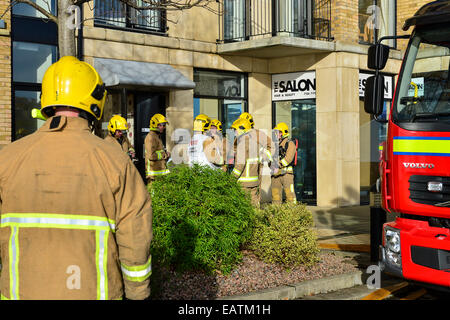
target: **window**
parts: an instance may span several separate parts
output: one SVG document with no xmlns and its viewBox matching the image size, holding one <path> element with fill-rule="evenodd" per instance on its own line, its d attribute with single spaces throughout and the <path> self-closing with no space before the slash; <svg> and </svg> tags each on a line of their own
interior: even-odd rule
<svg viewBox="0 0 450 320">
<path fill-rule="evenodd" d="M 155 9 L 137 10 L 129 6 L 125 3 L 119 0 L 95 0 L 94 13 L 94 22 L 96 26 L 110 27 L 114 28 L 129 29 L 154 32 L 157 33 L 165 33 L 166 29 L 165 15 L 165 11 L 160 9 Z M 135 3 L 139 6 L 144 6 L 148 3 L 141 0 L 136 0 Z"/>
<path fill-rule="evenodd" d="M 359 42 L 365 44 L 369 44 L 373 43 L 384 36 L 392 36 L 396 34 L 396 0 L 359 0 L 358 18 L 359 22 Z M 395 48 L 396 44 L 395 40 L 386 40 L 383 43 Z"/>
<path fill-rule="evenodd" d="M 12 9 L 12 13 L 17 16 L 23 16 L 41 18 L 46 18 L 44 15 L 29 5 L 25 3 L 18 3 L 14 5 Z M 30 0 L 46 10 L 48 12 L 49 12 L 54 15 L 57 15 L 56 10 L 56 0 Z"/>
<path fill-rule="evenodd" d="M 31 110 L 34 108 L 40 108 L 40 101 L 41 85 L 44 74 L 48 67 L 58 59 L 57 40 L 57 26 L 53 22 L 49 21 L 41 14 L 27 4 L 19 3 L 13 7 L 11 23 L 13 31 L 12 38 L 12 140 L 16 140 L 34 132 L 45 122 L 31 117 Z M 49 10 L 52 14 L 56 14 L 56 0 L 34 0 L 32 1 Z"/>
<path fill-rule="evenodd" d="M 312 205 L 317 205 L 317 185 L 316 181 L 317 177 L 316 162 L 316 103 L 315 99 L 304 99 L 306 100 L 273 101 L 273 111 L 274 119 L 273 126 L 281 122 L 285 122 L 288 125 L 291 139 L 297 140 L 298 144 L 297 159 L 297 164 L 294 168 L 294 189 L 296 194 L 297 200 Z"/>
<path fill-rule="evenodd" d="M 14 41 L 13 44 L 13 81 L 16 82 L 41 83 L 45 72 L 50 65 L 56 61 L 56 53 L 57 49 L 56 46 L 50 45 L 18 41 Z"/>
<path fill-rule="evenodd" d="M 194 81 L 196 84 L 194 91 L 194 117 L 202 113 L 207 115 L 213 119 L 219 119 L 222 123 L 224 131 L 231 127 L 232 123 L 237 119 L 242 112 L 247 111 L 247 77 L 244 73 L 228 72 L 220 72 L 205 70 L 194 70 Z"/>
</svg>

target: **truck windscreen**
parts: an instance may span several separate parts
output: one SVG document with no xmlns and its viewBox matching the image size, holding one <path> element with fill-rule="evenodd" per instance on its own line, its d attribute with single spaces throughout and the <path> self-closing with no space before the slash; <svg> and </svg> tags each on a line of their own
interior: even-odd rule
<svg viewBox="0 0 450 320">
<path fill-rule="evenodd" d="M 398 85 L 393 113 L 393 118 L 394 122 L 407 122 L 411 123 L 418 122 L 441 122 L 450 123 L 450 75 L 449 71 L 450 61 L 450 26 L 441 26 L 437 29 L 435 24 L 432 28 L 428 27 L 415 31 L 409 45 L 400 75 Z"/>
</svg>

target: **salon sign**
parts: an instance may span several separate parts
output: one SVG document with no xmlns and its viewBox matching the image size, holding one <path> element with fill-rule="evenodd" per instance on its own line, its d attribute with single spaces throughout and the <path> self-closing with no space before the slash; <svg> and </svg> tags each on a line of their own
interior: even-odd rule
<svg viewBox="0 0 450 320">
<path fill-rule="evenodd" d="M 278 74 L 272 75 L 272 101 L 294 100 L 307 99 L 314 99 L 316 96 L 316 81 L 315 72 L 314 71 L 310 72 L 298 72 L 292 73 Z"/>
</svg>

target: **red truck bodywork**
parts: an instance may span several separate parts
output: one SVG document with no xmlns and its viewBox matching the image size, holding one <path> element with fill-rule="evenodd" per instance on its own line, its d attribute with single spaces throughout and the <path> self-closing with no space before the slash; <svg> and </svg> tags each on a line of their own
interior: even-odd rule
<svg viewBox="0 0 450 320">
<path fill-rule="evenodd" d="M 384 271 L 407 279 L 450 289 L 450 204 L 443 204 L 446 200 L 439 201 L 439 196 L 447 200 L 450 193 L 450 152 L 447 147 L 450 143 L 450 130 L 422 130 L 418 131 L 405 129 L 393 122 L 392 117 L 397 91 L 396 87 L 388 123 L 388 132 L 387 139 L 382 145 L 382 152 L 379 166 L 381 183 L 382 205 L 383 209 L 398 215 L 395 221 L 383 224 L 383 243 L 380 247 L 380 259 L 379 264 Z M 441 15 L 435 19 L 440 23 L 450 20 L 450 1 L 437 1 L 424 6 L 409 21 L 409 26 L 425 21 L 427 25 L 432 24 L 432 16 L 428 22 L 424 17 L 434 11 L 446 12 L 447 16 Z M 385 235 L 387 229 L 399 231 L 400 239 L 401 266 L 392 264 L 387 257 L 388 250 Z M 445 146 L 442 151 L 436 150 L 431 152 L 421 149 L 422 142 L 431 142 L 438 146 L 443 142 Z M 443 182 L 444 186 L 441 194 L 435 193 L 428 185 L 434 181 Z M 433 219 L 445 221 L 444 225 L 432 223 Z M 416 194 L 425 194 L 424 200 L 416 198 Z M 399 80 L 403 69 L 402 65 Z M 431 202 L 429 198 L 436 199 Z"/>
</svg>

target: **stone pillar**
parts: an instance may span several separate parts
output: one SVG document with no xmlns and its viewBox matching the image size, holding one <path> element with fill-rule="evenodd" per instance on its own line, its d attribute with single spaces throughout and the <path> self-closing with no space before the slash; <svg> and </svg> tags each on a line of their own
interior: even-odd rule
<svg viewBox="0 0 450 320">
<path fill-rule="evenodd" d="M 316 119 L 317 145 L 317 191 L 318 197 L 317 206 L 338 207 L 350 205 L 359 205 L 360 195 L 360 167 L 359 124 L 358 76 L 359 56 L 355 54 L 338 52 L 327 55 L 317 64 L 316 75 L 317 86 L 316 91 L 316 105 L 317 115 Z"/>
<path fill-rule="evenodd" d="M 169 93 L 169 99 L 166 111 L 166 116 L 169 121 L 169 126 L 166 127 L 166 148 L 172 153 L 172 157 L 175 162 L 176 155 L 173 153 L 178 153 L 179 159 L 187 163 L 187 150 L 188 144 L 192 135 L 193 121 L 193 96 L 194 90 L 171 90 Z M 177 141 L 173 141 L 174 135 L 173 135 L 176 129 L 185 129 L 189 130 L 189 137 L 183 140 L 190 139 L 179 145 Z M 189 79 L 193 80 L 193 68 L 189 67 L 173 66 Z"/>
<path fill-rule="evenodd" d="M 251 73 L 248 78 L 249 108 L 249 113 L 252 115 L 255 122 L 255 128 L 264 130 L 264 131 L 269 137 L 271 136 L 272 120 L 271 88 L 271 74 L 255 73 Z M 261 190 L 260 190 L 262 202 L 271 202 L 271 182 L 270 171 L 268 167 L 264 165 L 262 173 Z"/>
</svg>

